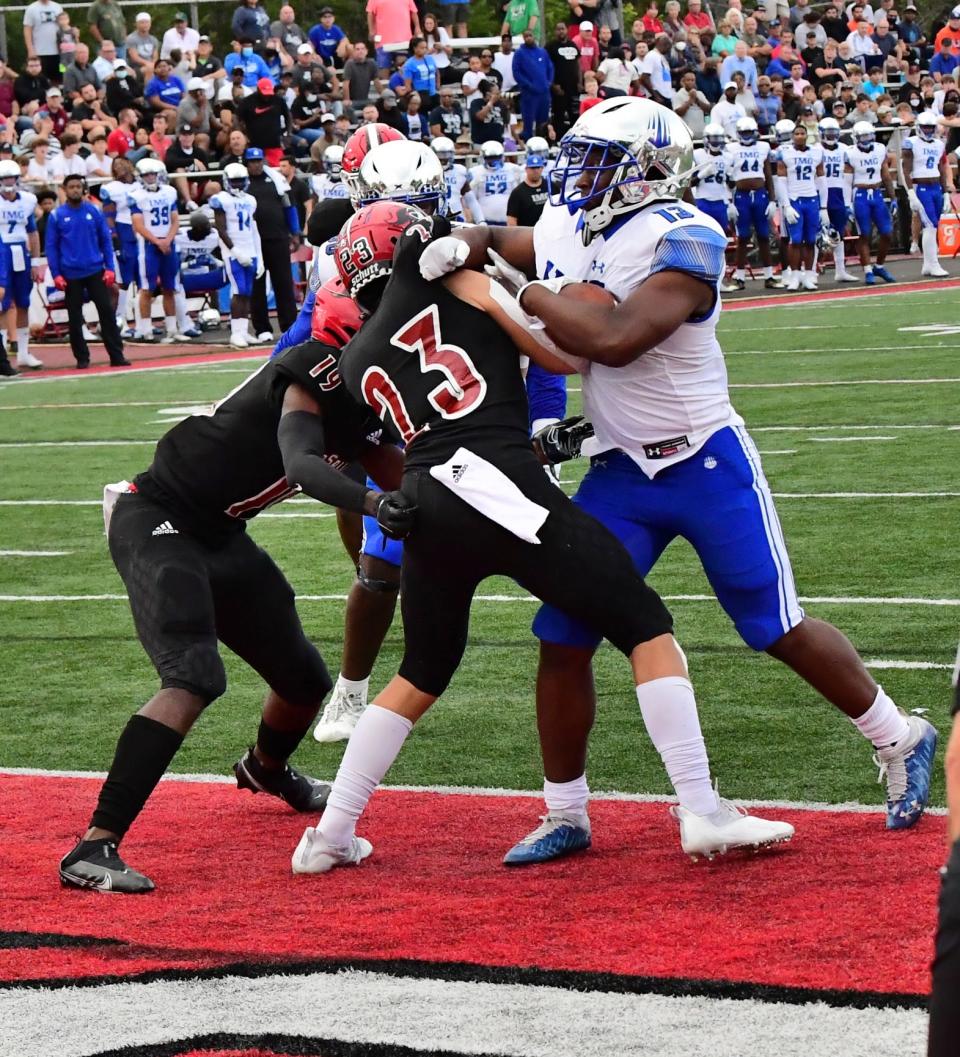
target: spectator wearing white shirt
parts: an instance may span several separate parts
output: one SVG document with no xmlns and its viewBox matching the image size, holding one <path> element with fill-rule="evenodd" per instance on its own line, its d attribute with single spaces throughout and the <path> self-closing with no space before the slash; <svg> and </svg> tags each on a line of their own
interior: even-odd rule
<svg viewBox="0 0 960 1057">
<path fill-rule="evenodd" d="M 673 46 L 668 35 L 661 33 L 656 36 L 654 46 L 643 60 L 639 79 L 641 84 L 651 98 L 664 105 L 671 108 L 675 92 L 672 86 L 672 75 L 667 55 Z"/>
<path fill-rule="evenodd" d="M 166 31 L 162 39 L 160 52 L 161 58 L 169 59 L 173 50 L 179 50 L 184 57 L 188 53 L 196 54 L 199 42 L 199 32 L 188 25 L 187 15 L 183 12 L 177 12 L 174 17 L 174 26 Z"/>
<path fill-rule="evenodd" d="M 60 139 L 61 153 L 51 160 L 49 167 L 55 181 L 60 184 L 67 175 L 79 175 L 85 178 L 87 174 L 86 161 L 79 153 L 80 141 L 78 137 L 66 132 Z M 66 199 L 61 186 L 60 192 L 61 198 Z"/>
<path fill-rule="evenodd" d="M 116 45 L 112 40 L 103 40 L 100 45 L 98 56 L 91 64 L 101 83 L 105 83 L 109 78 L 114 76 L 114 64 L 118 57 Z"/>
<path fill-rule="evenodd" d="M 468 70 L 463 76 L 461 81 L 463 96 L 464 100 L 469 104 L 477 90 L 480 83 L 484 78 L 481 62 L 479 55 L 471 54 L 468 59 Z"/>
<path fill-rule="evenodd" d="M 880 55 L 880 49 L 872 38 L 870 23 L 863 18 L 857 22 L 855 30 L 848 35 L 846 42 L 850 47 L 852 59 L 862 65 L 866 57 Z"/>
<path fill-rule="evenodd" d="M 438 70 L 441 74 L 441 83 L 443 83 L 443 71 L 450 67 L 452 46 L 450 37 L 446 29 L 438 24 L 436 16 L 431 13 L 426 13 L 423 17 L 421 36 L 427 41 L 427 54 L 431 55 Z"/>
<path fill-rule="evenodd" d="M 702 138 L 709 113 L 711 109 L 711 105 L 704 95 L 696 89 L 696 76 L 694 70 L 687 70 L 681 77 L 681 85 L 674 97 L 674 110 L 684 121 L 695 139 Z"/>
<path fill-rule="evenodd" d="M 111 170 L 112 160 L 107 153 L 107 138 L 105 134 L 97 133 L 90 139 L 91 153 L 85 160 L 86 173 L 87 177 L 101 177 L 108 178 L 112 175 Z"/>
<path fill-rule="evenodd" d="M 512 38 L 508 33 L 501 37 L 501 49 L 494 54 L 493 65 L 503 78 L 502 92 L 506 93 L 512 91 L 516 85 L 516 81 L 513 75 L 513 66 L 514 54 L 512 42 Z"/>
<path fill-rule="evenodd" d="M 597 75 L 603 86 L 602 94 L 604 98 L 627 95 L 632 85 L 637 78 L 634 68 L 624 60 L 624 49 L 620 47 L 613 47 L 609 49 L 608 57 L 601 62 L 597 70 Z"/>
<path fill-rule="evenodd" d="M 710 114 L 710 122 L 720 124 L 723 128 L 729 140 L 735 139 L 737 121 L 747 116 L 743 107 L 736 102 L 738 91 L 737 85 L 733 80 L 724 84 L 723 97 L 713 108 Z"/>
<path fill-rule="evenodd" d="M 30 145 L 33 155 L 29 161 L 26 177 L 28 181 L 44 184 L 52 183 L 56 177 L 52 165 L 52 160 L 49 156 L 49 142 L 46 138 L 38 137 Z"/>
</svg>

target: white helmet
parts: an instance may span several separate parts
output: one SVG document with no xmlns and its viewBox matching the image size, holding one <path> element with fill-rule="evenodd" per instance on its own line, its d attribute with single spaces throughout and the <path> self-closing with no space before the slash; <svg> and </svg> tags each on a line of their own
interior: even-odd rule
<svg viewBox="0 0 960 1057">
<path fill-rule="evenodd" d="M 455 155 L 455 146 L 452 140 L 445 136 L 434 137 L 430 144 L 431 148 L 440 160 L 445 169 L 450 167 L 453 163 Z"/>
<path fill-rule="evenodd" d="M 726 134 L 723 126 L 718 123 L 712 122 L 705 126 L 703 135 L 704 141 L 708 149 L 713 153 L 720 153 L 726 144 Z"/>
<path fill-rule="evenodd" d="M 673 112 L 647 99 L 616 97 L 603 101 L 583 114 L 563 137 L 549 195 L 552 205 L 566 205 L 571 213 L 581 210 L 584 221 L 580 236 L 586 244 L 618 215 L 628 212 L 649 201 L 679 198 L 687 188 L 695 172 L 692 137 L 685 123 Z M 581 191 L 575 184 L 585 174 L 593 177 L 587 191 Z M 606 174 L 610 181 L 603 187 L 600 182 Z"/>
<path fill-rule="evenodd" d="M 427 212 L 442 214 L 445 210 L 445 182 L 442 165 L 436 154 L 426 144 L 405 140 L 397 140 L 382 144 L 372 149 L 364 159 L 356 176 L 351 199 L 356 209 L 382 199 L 398 200 L 418 205 Z"/>
<path fill-rule="evenodd" d="M 532 136 L 525 142 L 526 153 L 546 157 L 549 153 L 549 144 L 545 137 L 539 136 Z"/>
<path fill-rule="evenodd" d="M 136 163 L 137 176 L 140 182 L 147 190 L 154 191 L 167 182 L 167 171 L 164 164 L 156 159 L 145 158 Z"/>
<path fill-rule="evenodd" d="M 225 182 L 227 191 L 233 195 L 238 196 L 244 193 L 249 186 L 249 176 L 245 166 L 236 162 L 227 164 L 224 169 Z"/>
<path fill-rule="evenodd" d="M 488 141 L 481 145 L 480 152 L 485 164 L 488 168 L 500 168 L 503 164 L 504 153 L 505 153 L 503 144 L 497 141 Z"/>
<path fill-rule="evenodd" d="M 759 132 L 757 122 L 752 117 L 744 117 L 737 120 L 735 128 L 739 142 L 743 145 L 748 146 L 757 142 Z"/>
<path fill-rule="evenodd" d="M 838 121 L 832 117 L 824 117 L 819 124 L 818 129 L 821 142 L 829 146 L 833 146 L 839 142 L 841 131 L 840 126 Z"/>
<path fill-rule="evenodd" d="M 788 144 L 792 141 L 793 133 L 796 127 L 793 121 L 785 118 L 777 121 L 774 128 L 776 142 L 782 145 Z"/>
<path fill-rule="evenodd" d="M 322 162 L 325 172 L 330 176 L 332 180 L 337 181 L 341 179 L 344 148 L 339 145 L 330 145 L 324 151 L 322 157 Z"/>
<path fill-rule="evenodd" d="M 855 144 L 862 149 L 866 149 L 873 145 L 876 139 L 874 127 L 869 121 L 857 121 L 852 128 L 852 134 Z"/>
<path fill-rule="evenodd" d="M 918 116 L 916 120 L 916 125 L 917 131 L 921 138 L 927 141 L 932 141 L 936 135 L 938 124 L 936 116 L 931 111 L 926 111 Z"/>
<path fill-rule="evenodd" d="M 5 161 L 0 161 L 0 190 L 4 193 L 12 193 L 16 191 L 19 183 L 21 173 L 19 164 L 11 160 Z"/>
</svg>

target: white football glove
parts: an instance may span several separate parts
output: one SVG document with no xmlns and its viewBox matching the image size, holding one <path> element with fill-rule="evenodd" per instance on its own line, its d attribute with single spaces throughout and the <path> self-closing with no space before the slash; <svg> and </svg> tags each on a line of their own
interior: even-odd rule
<svg viewBox="0 0 960 1057">
<path fill-rule="evenodd" d="M 192 213 L 198 209 L 198 203 L 190 199 L 188 199 L 185 204 L 185 207 L 188 213 Z"/>
<path fill-rule="evenodd" d="M 828 210 L 824 207 L 820 207 L 820 222 L 821 228 L 829 228 L 831 225 Z"/>
<path fill-rule="evenodd" d="M 487 249 L 488 256 L 492 263 L 484 266 L 484 271 L 508 292 L 511 296 L 516 297 L 529 281 L 527 275 L 509 263 L 499 254 L 491 249 Z"/>
<path fill-rule="evenodd" d="M 256 259 L 256 264 L 255 277 L 258 279 L 264 275 L 266 270 L 262 255 Z"/>
<path fill-rule="evenodd" d="M 540 279 L 529 281 L 525 280 L 516 295 L 516 300 L 522 311 L 535 321 L 532 325 L 533 328 L 541 328 L 545 325 L 536 317 L 530 316 L 523 307 L 522 300 L 524 293 L 529 289 L 536 286 L 542 287 L 555 294 L 559 293 L 565 286 L 579 282 L 579 280 L 564 276 L 556 276 L 549 279 Z"/>
<path fill-rule="evenodd" d="M 428 245 L 420 257 L 419 264 L 421 276 L 428 281 L 433 281 L 462 267 L 469 256 L 469 246 L 462 240 L 449 235 L 435 240 Z"/>
<path fill-rule="evenodd" d="M 733 201 L 727 204 L 727 216 L 729 224 L 735 224 L 737 221 L 739 216 L 739 212 Z"/>
<path fill-rule="evenodd" d="M 922 210 L 922 204 L 915 188 L 911 187 L 907 191 L 908 198 L 911 210 L 916 213 L 920 213 Z"/>
<path fill-rule="evenodd" d="M 234 260 L 242 267 L 248 267 L 252 264 L 252 259 L 246 252 L 234 250 L 233 255 Z"/>
<path fill-rule="evenodd" d="M 778 207 L 776 201 L 770 201 L 766 209 L 766 216 L 768 221 L 772 221 L 776 214 Z"/>
<path fill-rule="evenodd" d="M 782 206 L 781 209 L 784 224 L 788 226 L 796 224 L 800 220 L 799 213 L 790 204 Z"/>
</svg>

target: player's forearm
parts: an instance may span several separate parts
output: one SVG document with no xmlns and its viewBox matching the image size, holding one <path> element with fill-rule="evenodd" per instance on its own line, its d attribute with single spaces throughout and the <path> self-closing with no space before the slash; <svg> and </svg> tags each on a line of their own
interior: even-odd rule
<svg viewBox="0 0 960 1057">
<path fill-rule="evenodd" d="M 478 226 L 471 228 L 459 228 L 452 232 L 453 236 L 467 243 L 470 248 L 470 253 L 463 267 L 478 270 L 490 262 L 486 252 L 491 249 L 500 254 L 510 263 L 532 277 L 535 270 L 535 261 L 533 247 L 532 229 L 523 227 L 514 228 Z"/>
<path fill-rule="evenodd" d="M 382 444 L 372 448 L 362 456 L 360 461 L 367 473 L 383 491 L 392 491 L 400 488 L 404 465 L 404 457 L 401 449 L 392 444 Z"/>
<path fill-rule="evenodd" d="M 320 416 L 304 411 L 294 411 L 282 416 L 278 427 L 277 438 L 288 483 L 299 486 L 304 493 L 317 500 L 337 508 L 363 514 L 373 512 L 376 494 L 355 482 L 329 464 L 325 459 L 324 433 Z"/>
</svg>

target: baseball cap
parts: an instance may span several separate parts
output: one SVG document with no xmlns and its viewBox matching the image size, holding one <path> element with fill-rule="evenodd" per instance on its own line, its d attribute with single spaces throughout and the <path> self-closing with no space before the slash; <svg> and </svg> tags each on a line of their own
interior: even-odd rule
<svg viewBox="0 0 960 1057">
<path fill-rule="evenodd" d="M 589 21 L 584 21 L 579 24 L 579 31 L 584 32 L 593 31 L 594 27 L 593 23 Z"/>
<path fill-rule="evenodd" d="M 846 104 L 843 100 L 837 99 L 832 104 L 832 109 L 842 108 L 847 109 Z"/>
<path fill-rule="evenodd" d="M 546 162 L 545 158 L 539 154 L 531 154 L 526 157 L 525 163 L 526 167 L 537 167 L 541 168 L 545 166 Z"/>
<path fill-rule="evenodd" d="M 801 107 L 801 113 L 810 114 L 814 113 L 814 107 L 808 104 Z"/>
<path fill-rule="evenodd" d="M 912 10 L 917 11 L 916 4 L 908 3 L 903 10 L 907 11 Z"/>
<path fill-rule="evenodd" d="M 244 152 L 243 158 L 247 161 L 254 160 L 264 160 L 264 153 L 262 149 L 257 147 L 248 147 Z"/>
<path fill-rule="evenodd" d="M 297 54 L 309 54 L 313 53 L 313 48 L 311 44 L 307 43 L 303 43 L 297 47 Z"/>
<path fill-rule="evenodd" d="M 13 144 L 8 142 L 0 143 L 0 153 L 13 152 Z"/>
<path fill-rule="evenodd" d="M 138 21 L 144 20 L 151 21 L 151 16 L 146 12 L 139 12 L 135 18 L 135 22 L 140 22 Z"/>
<path fill-rule="evenodd" d="M 262 77 L 256 81 L 257 90 L 264 95 L 274 95 L 274 85 L 272 80 L 266 77 Z"/>
<path fill-rule="evenodd" d="M 960 19 L 960 5 L 952 9 L 950 13 L 950 20 L 956 20 Z"/>
<path fill-rule="evenodd" d="M 723 92 L 731 88 L 736 89 L 738 88 L 735 82 L 731 80 L 726 83 L 723 87 Z"/>
<path fill-rule="evenodd" d="M 184 22 L 188 21 L 188 17 L 183 11 L 175 13 L 174 17 L 174 21 L 177 22 L 184 21 Z"/>
<path fill-rule="evenodd" d="M 178 134 L 188 134 L 195 135 L 196 131 L 190 124 L 185 124 L 178 127 Z"/>
<path fill-rule="evenodd" d="M 321 117 L 321 123 L 334 122 L 336 119 L 335 115 L 329 112 L 326 112 Z"/>
<path fill-rule="evenodd" d="M 118 71 L 122 69 L 129 69 L 128 64 L 122 59 L 117 58 L 112 64 L 114 71 Z"/>
<path fill-rule="evenodd" d="M 60 88 L 54 85 L 47 89 L 46 93 L 46 97 L 48 98 L 56 96 L 62 97 L 62 92 Z"/>
<path fill-rule="evenodd" d="M 328 14 L 335 14 L 332 8 L 328 6 L 324 6 L 319 12 L 320 16 Z"/>
<path fill-rule="evenodd" d="M 206 91 L 206 84 L 202 78 L 194 77 L 195 78 L 190 78 L 187 84 L 187 92 L 200 91 Z"/>
<path fill-rule="evenodd" d="M 397 99 L 396 94 L 392 89 L 386 88 L 381 92 L 381 99 L 385 107 L 386 106 L 397 106 Z"/>
<path fill-rule="evenodd" d="M 199 42 L 205 42 L 210 43 L 210 37 L 205 34 L 199 36 Z"/>
</svg>

